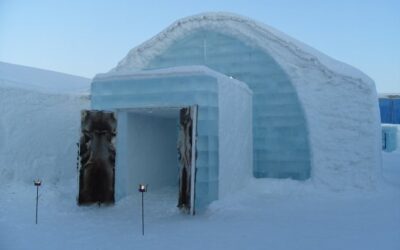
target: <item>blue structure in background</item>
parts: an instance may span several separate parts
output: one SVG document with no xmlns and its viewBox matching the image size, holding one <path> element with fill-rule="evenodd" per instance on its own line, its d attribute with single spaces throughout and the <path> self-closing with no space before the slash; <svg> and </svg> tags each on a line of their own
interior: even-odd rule
<svg viewBox="0 0 400 250">
<path fill-rule="evenodd" d="M 395 95 L 391 96 L 390 95 L 383 97 L 379 98 L 379 103 L 381 118 L 381 123 L 396 124 L 400 124 L 400 95 Z"/>
</svg>

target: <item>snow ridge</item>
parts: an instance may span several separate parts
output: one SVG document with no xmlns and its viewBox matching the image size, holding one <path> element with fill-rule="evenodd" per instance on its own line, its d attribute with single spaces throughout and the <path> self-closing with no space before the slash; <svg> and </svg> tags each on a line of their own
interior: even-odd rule
<svg viewBox="0 0 400 250">
<path fill-rule="evenodd" d="M 90 79 L 82 77 L 46 70 L 24 66 L 1 62 L 0 63 L 0 86 L 22 89 L 32 90 L 44 93 L 65 94 L 86 94 L 89 92 L 90 84 Z"/>
</svg>

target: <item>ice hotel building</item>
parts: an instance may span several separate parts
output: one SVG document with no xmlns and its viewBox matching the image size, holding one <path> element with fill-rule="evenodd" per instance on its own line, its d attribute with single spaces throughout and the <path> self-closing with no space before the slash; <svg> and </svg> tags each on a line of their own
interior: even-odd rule
<svg viewBox="0 0 400 250">
<path fill-rule="evenodd" d="M 108 164 L 114 170 L 108 173 L 114 175 L 102 189 L 115 194 L 116 200 L 136 191 L 136 185 L 142 181 L 155 188 L 176 184 L 179 206 L 188 208 L 191 213 L 239 188 L 248 178 L 289 178 L 301 181 L 308 181 L 334 189 L 373 187 L 380 167 L 380 124 L 376 90 L 373 80 L 353 67 L 337 61 L 274 29 L 244 17 L 223 13 L 206 13 L 179 20 L 149 40 L 133 49 L 108 73 L 96 75 L 91 84 L 91 109 L 96 111 L 86 111 L 81 127 L 90 126 L 84 121 L 89 115 L 107 124 L 106 116 L 112 117 L 111 125 L 100 126 L 96 132 L 84 131 L 88 136 L 82 143 L 103 151 L 102 141 L 109 144 Z M 81 184 L 85 182 L 85 163 L 96 164 L 86 158 L 81 167 Z M 89 143 L 91 133 L 99 138 Z M 100 138 L 108 133 L 108 138 Z M 92 149 L 82 148 L 88 152 Z"/>
</svg>

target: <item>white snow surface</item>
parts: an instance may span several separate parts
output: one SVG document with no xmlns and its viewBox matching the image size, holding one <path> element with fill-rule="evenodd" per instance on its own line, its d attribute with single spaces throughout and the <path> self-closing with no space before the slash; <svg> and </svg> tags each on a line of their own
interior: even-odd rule
<svg viewBox="0 0 400 250">
<path fill-rule="evenodd" d="M 254 179 L 246 185 L 241 184 L 241 190 L 212 204 L 205 213 L 192 216 L 180 214 L 176 208 L 177 194 L 176 190 L 167 188 L 159 191 L 150 190 L 145 195 L 145 235 L 141 236 L 141 210 L 139 194 L 128 196 L 113 206 L 99 206 L 78 207 L 75 202 L 77 187 L 75 179 L 66 179 L 56 185 L 45 182 L 40 189 L 39 208 L 39 224 L 35 226 L 35 206 L 36 190 L 33 184 L 3 183 L 4 176 L 0 174 L 0 249 L 12 250 L 17 249 L 187 249 L 268 249 L 281 250 L 285 249 L 332 250 L 340 249 L 359 250 L 400 250 L 400 154 L 384 154 L 384 177 L 380 190 L 356 192 L 335 192 L 318 189 L 310 182 L 300 182 L 285 180 Z"/>
<path fill-rule="evenodd" d="M 88 94 L 89 92 L 91 79 L 67 74 L 46 70 L 24 66 L 1 62 L 0 63 L 0 86 L 32 90 L 38 92 L 58 94 Z"/>
<path fill-rule="evenodd" d="M 380 93 L 378 94 L 379 98 L 400 98 L 400 93 Z"/>
<path fill-rule="evenodd" d="M 252 93 L 247 84 L 233 78 L 231 78 L 220 73 L 203 65 L 192 65 L 188 66 L 181 66 L 159 69 L 148 70 L 142 71 L 124 72 L 113 71 L 106 73 L 100 73 L 95 76 L 94 81 L 116 79 L 146 78 L 159 77 L 166 76 L 164 77 L 180 75 L 181 76 L 189 76 L 202 74 L 207 75 L 214 77 L 220 81 L 229 81 L 230 84 L 234 84 L 237 87 L 250 94 Z"/>
<path fill-rule="evenodd" d="M 194 30 L 199 29 L 208 29 L 236 37 L 248 45 L 260 48 L 275 59 L 275 60 L 289 76 L 296 91 L 305 114 L 308 127 L 311 156 L 311 175 L 314 183 L 336 190 L 375 188 L 381 169 L 381 155 L 380 144 L 381 139 L 380 116 L 376 90 L 374 82 L 367 76 L 358 70 L 348 65 L 333 59 L 314 49 L 272 28 L 238 15 L 216 12 L 218 13 L 204 13 L 179 20 L 146 42 L 131 50 L 128 54 L 111 72 L 136 72 L 146 68 L 151 60 L 165 51 L 175 42 Z"/>
</svg>

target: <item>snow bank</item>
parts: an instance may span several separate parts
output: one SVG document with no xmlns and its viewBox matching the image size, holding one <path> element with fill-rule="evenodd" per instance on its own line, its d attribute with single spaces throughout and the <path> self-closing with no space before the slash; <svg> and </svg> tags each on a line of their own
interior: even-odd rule
<svg viewBox="0 0 400 250">
<path fill-rule="evenodd" d="M 75 177 L 77 148 L 76 144 L 79 138 L 80 110 L 89 107 L 88 97 L 80 92 L 88 87 L 88 79 L 64 75 L 58 73 L 1 63 L 0 68 L 0 151 L 0 179 L 2 184 L 12 182 L 30 182 L 35 178 L 42 178 L 45 183 L 56 183 L 62 179 L 69 179 Z M 28 79 L 32 75 L 32 82 Z"/>
</svg>

